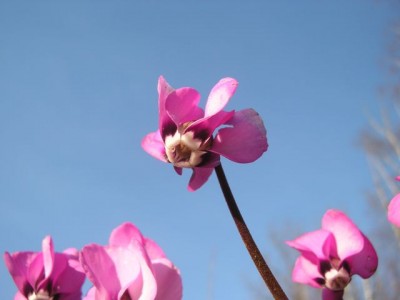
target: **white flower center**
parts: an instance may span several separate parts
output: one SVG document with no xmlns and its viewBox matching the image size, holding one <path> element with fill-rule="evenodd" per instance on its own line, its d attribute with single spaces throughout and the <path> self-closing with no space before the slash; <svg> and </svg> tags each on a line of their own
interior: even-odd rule
<svg viewBox="0 0 400 300">
<path fill-rule="evenodd" d="M 41 290 L 39 292 L 35 293 L 35 292 L 31 294 L 28 296 L 28 300 L 53 300 L 53 297 L 49 295 L 47 291 Z"/>
<path fill-rule="evenodd" d="M 183 128 L 179 128 L 173 136 L 167 136 L 165 139 L 165 148 L 168 161 L 176 167 L 188 168 L 192 168 L 198 165 L 202 162 L 202 157 L 207 151 L 210 147 L 211 139 L 210 139 L 204 143 L 202 140 L 196 139 L 194 137 L 194 133 L 190 131 L 183 134 L 181 134 Z"/>
<path fill-rule="evenodd" d="M 343 290 L 349 283 L 351 279 L 351 277 L 347 270 L 346 270 L 342 266 L 339 270 L 332 268 L 328 271 L 325 274 L 325 286 L 329 289 L 335 291 Z"/>
</svg>

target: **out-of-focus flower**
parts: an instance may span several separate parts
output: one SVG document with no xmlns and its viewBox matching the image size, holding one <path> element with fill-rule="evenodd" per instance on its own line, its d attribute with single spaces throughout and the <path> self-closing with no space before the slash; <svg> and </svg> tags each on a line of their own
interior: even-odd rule
<svg viewBox="0 0 400 300">
<path fill-rule="evenodd" d="M 84 247 L 80 254 L 80 259 L 83 267 L 88 278 L 94 285 L 89 291 L 84 300 L 135 300 L 140 299 L 177 300 L 182 298 L 182 283 L 179 271 L 166 257 L 161 248 L 153 241 L 142 236 L 141 232 L 131 223 L 125 223 L 114 229 L 111 234 L 108 246 L 102 246 L 94 244 L 88 245 Z"/>
<path fill-rule="evenodd" d="M 328 210 L 323 217 L 322 222 L 322 229 L 305 234 L 292 241 L 286 243 L 299 251 L 301 255 L 296 261 L 292 276 L 293 281 L 315 287 L 324 289 L 322 295 L 324 300 L 337 300 L 342 299 L 345 287 L 349 284 L 352 276 L 356 274 L 364 278 L 368 278 L 373 275 L 377 268 L 378 262 L 378 258 L 374 248 L 369 240 L 343 212 L 336 210 Z"/>
<path fill-rule="evenodd" d="M 400 227 L 400 194 L 399 192 L 390 202 L 388 208 L 388 220 L 392 223 L 399 227 Z M 398 176 L 397 175 L 396 180 L 400 181 L 400 176 Z"/>
<path fill-rule="evenodd" d="M 6 251 L 4 258 L 7 267 L 18 289 L 14 299 L 19 300 L 77 300 L 81 299 L 81 288 L 85 280 L 85 276 L 78 260 L 78 251 L 74 249 L 67 249 L 62 253 L 54 252 L 54 248 L 51 236 L 46 236 L 42 243 L 42 252 L 17 252 L 10 254 Z"/>
<path fill-rule="evenodd" d="M 161 75 L 158 82 L 159 105 L 159 126 L 158 130 L 147 135 L 141 143 L 144 150 L 159 160 L 173 164 L 176 172 L 181 176 L 183 168 L 191 168 L 193 172 L 188 187 L 191 192 L 199 188 L 209 179 L 214 167 L 220 164 L 220 155 L 239 163 L 250 163 L 259 158 L 268 148 L 265 127 L 258 113 L 252 109 L 247 109 L 239 111 L 222 111 L 235 92 L 238 84 L 234 78 L 223 78 L 211 90 L 204 112 L 198 105 L 201 96 L 194 88 L 185 87 L 174 90 Z M 213 134 L 217 128 L 220 128 L 214 137 Z"/>
</svg>

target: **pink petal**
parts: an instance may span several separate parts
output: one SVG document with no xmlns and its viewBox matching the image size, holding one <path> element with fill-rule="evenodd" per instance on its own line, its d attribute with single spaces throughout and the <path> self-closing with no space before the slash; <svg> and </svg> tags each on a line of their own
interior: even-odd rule
<svg viewBox="0 0 400 300">
<path fill-rule="evenodd" d="M 141 233 L 137 227 L 131 223 L 127 222 L 125 222 L 113 230 L 110 236 L 109 240 L 109 244 L 110 246 L 121 247 L 129 247 L 132 243 L 136 245 L 135 241 L 139 242 L 140 246 L 144 244 L 144 239 Z"/>
<path fill-rule="evenodd" d="M 168 162 L 166 158 L 165 147 L 164 143 L 162 139 L 159 131 L 154 132 L 150 133 L 149 134 L 145 136 L 141 143 L 142 148 L 149 154 L 158 159 L 164 162 Z"/>
<path fill-rule="evenodd" d="M 221 111 L 216 114 L 193 122 L 190 126 L 186 128 L 185 132 L 193 131 L 194 137 L 205 141 L 212 135 L 216 128 L 224 124 L 233 117 L 234 111 L 229 112 Z"/>
<path fill-rule="evenodd" d="M 165 105 L 166 110 L 169 115 L 176 125 L 180 125 L 190 121 L 193 121 L 203 117 L 204 113 L 202 109 L 197 106 L 200 100 L 200 95 L 195 89 L 191 88 L 180 88 L 170 93 L 166 100 Z"/>
<path fill-rule="evenodd" d="M 368 278 L 372 276 L 375 272 L 378 266 L 378 257 L 376 252 L 373 246 L 366 236 L 362 234 L 363 238 L 363 247 L 361 251 L 351 256 L 346 259 L 350 267 L 351 275 L 357 274 L 363 278 Z"/>
<path fill-rule="evenodd" d="M 145 249 L 151 261 L 152 260 L 161 258 L 165 258 L 166 257 L 164 251 L 159 247 L 157 243 L 150 239 L 146 238 L 145 239 Z"/>
<path fill-rule="evenodd" d="M 238 83 L 235 79 L 231 78 L 223 78 L 214 86 L 209 95 L 205 110 L 205 117 L 214 115 L 223 110 L 223 109 L 234 94 L 236 90 Z"/>
<path fill-rule="evenodd" d="M 44 272 L 45 278 L 49 278 L 51 273 L 52 273 L 54 264 L 54 247 L 53 242 L 50 236 L 47 236 L 43 239 L 42 244 L 43 262 L 44 268 Z"/>
<path fill-rule="evenodd" d="M 96 296 L 96 300 L 112 300 L 116 298 L 121 287 L 117 276 L 116 269 L 114 263 L 106 251 L 103 247 L 93 244 L 84 247 L 80 254 L 80 259 L 82 266 L 85 271 L 87 277 L 93 284 L 97 288 Z"/>
<path fill-rule="evenodd" d="M 397 176 L 395 179 L 395 180 L 400 181 L 400 176 Z"/>
<path fill-rule="evenodd" d="M 325 288 L 322 292 L 322 299 L 325 300 L 343 300 L 344 290 L 338 291 L 333 291 Z"/>
<path fill-rule="evenodd" d="M 397 194 L 390 202 L 388 208 L 388 220 L 392 223 L 399 227 L 400 227 L 400 194 Z"/>
<path fill-rule="evenodd" d="M 167 98 L 170 93 L 174 90 L 168 83 L 164 78 L 163 76 L 160 76 L 158 82 L 158 89 L 159 99 L 158 103 L 159 107 L 159 128 L 162 128 L 162 124 L 169 121 L 169 117 L 166 112 L 165 105 L 166 98 Z"/>
<path fill-rule="evenodd" d="M 179 175 L 182 175 L 182 171 L 183 171 L 181 167 L 178 167 L 174 166 L 174 168 L 175 172 Z"/>
<path fill-rule="evenodd" d="M 236 112 L 235 112 L 234 116 L 226 123 L 234 127 L 226 127 L 219 130 L 214 140 L 211 151 L 219 154 L 233 161 L 241 163 L 249 163 L 254 161 L 260 157 L 267 149 L 268 147 L 265 128 L 262 120 L 256 111 L 252 109 L 248 109 Z"/>
<path fill-rule="evenodd" d="M 27 300 L 27 297 L 20 292 L 18 291 L 14 297 L 14 300 Z"/>
<path fill-rule="evenodd" d="M 323 217 L 322 222 L 322 228 L 331 232 L 334 236 L 336 241 L 337 249 L 337 253 L 339 257 L 342 261 L 348 257 L 358 253 L 363 250 L 364 244 L 364 239 L 363 235 L 357 227 L 343 212 L 336 210 L 328 210 Z"/>
<path fill-rule="evenodd" d="M 333 235 L 329 231 L 323 230 L 317 230 L 303 235 L 292 241 L 285 242 L 290 246 L 301 252 L 303 256 L 317 266 L 321 260 L 328 260 L 335 255 L 336 250 L 335 245 L 335 241 Z"/>
<path fill-rule="evenodd" d="M 61 270 L 63 271 L 57 276 L 57 270 L 55 270 L 53 280 L 53 291 L 59 294 L 74 294 L 80 296 L 75 299 L 80 299 L 81 293 L 81 288 L 85 280 L 85 275 L 77 257 L 72 257 L 66 254 L 62 253 L 55 253 L 55 269 L 59 268 L 58 267 L 58 261 L 67 259 L 67 266 Z"/>
<path fill-rule="evenodd" d="M 33 252 L 17 252 L 10 255 L 7 251 L 4 255 L 5 264 L 8 270 L 14 281 L 16 286 L 20 292 L 24 292 L 25 285 L 28 281 L 27 276 L 28 278 L 28 272 L 29 266 L 34 259 L 35 259 L 38 254 Z M 33 287 L 35 285 L 30 285 Z"/>
<path fill-rule="evenodd" d="M 193 173 L 190 179 L 188 187 L 188 190 L 192 192 L 196 190 L 202 186 L 208 179 L 212 173 L 213 172 L 213 168 L 193 168 Z"/>
<path fill-rule="evenodd" d="M 84 300 L 96 300 L 96 289 L 97 288 L 94 287 L 90 288 L 87 294 L 83 299 Z"/>
<path fill-rule="evenodd" d="M 321 285 L 317 283 L 315 279 L 324 277 L 320 274 L 319 269 L 319 265 L 317 264 L 313 264 L 313 263 L 302 256 L 301 256 L 296 260 L 295 265 L 292 274 L 292 280 L 297 283 L 306 284 L 316 288 L 321 288 Z"/>
<path fill-rule="evenodd" d="M 157 293 L 156 300 L 175 300 L 182 299 L 182 281 L 179 272 L 167 258 L 163 258 L 152 261 L 153 270 L 157 283 Z"/>
</svg>

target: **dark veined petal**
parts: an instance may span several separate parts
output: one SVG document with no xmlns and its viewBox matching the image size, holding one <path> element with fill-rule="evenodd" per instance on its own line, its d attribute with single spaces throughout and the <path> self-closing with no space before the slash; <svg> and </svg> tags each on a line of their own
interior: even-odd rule
<svg viewBox="0 0 400 300">
<path fill-rule="evenodd" d="M 247 109 L 235 112 L 233 117 L 227 121 L 227 125 L 232 125 L 232 127 L 226 127 L 219 130 L 214 140 L 212 148 L 210 151 L 217 153 L 233 161 L 240 163 L 249 163 L 258 159 L 268 148 L 268 146 L 265 127 L 261 118 L 257 112 L 252 109 Z"/>
</svg>

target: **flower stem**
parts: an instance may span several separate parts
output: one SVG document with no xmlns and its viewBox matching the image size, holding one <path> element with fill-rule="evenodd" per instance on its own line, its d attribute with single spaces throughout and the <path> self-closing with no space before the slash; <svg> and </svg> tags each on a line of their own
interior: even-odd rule
<svg viewBox="0 0 400 300">
<path fill-rule="evenodd" d="M 270 291 L 273 296 L 275 300 L 287 300 L 288 298 L 277 281 L 263 257 L 258 248 L 252 237 L 250 232 L 243 218 L 237 205 L 228 183 L 224 172 L 221 164 L 215 167 L 216 174 L 227 204 L 236 225 L 244 243 L 250 255 L 260 274 Z"/>
</svg>

